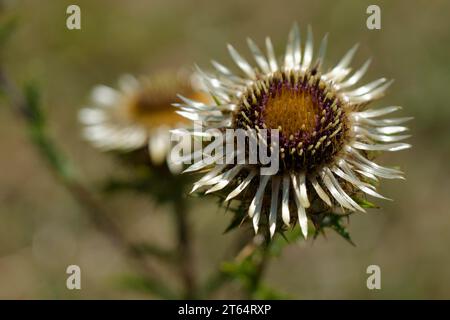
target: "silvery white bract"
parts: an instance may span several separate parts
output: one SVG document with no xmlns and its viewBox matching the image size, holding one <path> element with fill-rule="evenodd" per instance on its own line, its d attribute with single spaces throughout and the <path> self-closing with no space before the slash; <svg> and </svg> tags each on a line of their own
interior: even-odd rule
<svg viewBox="0 0 450 320">
<path fill-rule="evenodd" d="M 138 79 L 130 75 L 125 75 L 119 78 L 117 89 L 102 85 L 95 86 L 91 94 L 91 106 L 82 109 L 79 113 L 80 122 L 84 125 L 83 136 L 94 146 L 103 151 L 129 152 L 135 150 L 148 147 L 151 163 L 157 166 L 167 164 L 172 173 L 179 173 L 183 166 L 170 160 L 171 141 L 170 129 L 181 126 L 185 122 L 183 118 L 173 114 L 170 105 L 176 94 L 176 90 L 180 89 L 177 81 L 165 75 Z"/>
</svg>

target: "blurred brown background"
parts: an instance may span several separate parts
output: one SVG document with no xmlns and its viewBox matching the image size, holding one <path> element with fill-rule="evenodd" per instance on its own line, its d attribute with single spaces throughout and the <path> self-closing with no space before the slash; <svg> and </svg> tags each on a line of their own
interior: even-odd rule
<svg viewBox="0 0 450 320">
<path fill-rule="evenodd" d="M 18 15 L 19 25 L 5 52 L 6 66 L 18 82 L 35 78 L 42 89 L 51 134 L 77 167 L 85 182 L 96 185 L 112 171 L 123 170 L 113 160 L 93 149 L 80 138 L 80 128 L 76 117 L 78 109 L 86 103 L 89 89 L 97 83 L 114 85 L 118 75 L 125 73 L 142 74 L 165 68 L 198 65 L 207 67 L 211 58 L 230 64 L 225 45 L 229 42 L 248 57 L 245 39 L 248 35 L 261 44 L 267 34 L 271 36 L 278 53 L 283 52 L 288 30 L 296 20 L 303 31 L 308 23 L 312 25 L 317 42 L 325 32 L 330 32 L 327 60 L 329 66 L 336 62 L 356 41 L 361 44 L 353 64 L 358 67 L 369 56 L 375 59 L 364 80 L 368 81 L 384 76 L 396 80 L 386 97 L 375 106 L 403 105 L 402 116 L 415 116 L 411 126 L 413 149 L 383 156 L 381 160 L 384 165 L 400 165 L 406 173 L 407 181 L 382 181 L 381 192 L 395 200 L 379 202 L 383 209 L 353 216 L 349 229 L 357 246 L 353 247 L 331 231 L 326 238 L 288 246 L 280 258 L 271 261 L 267 274 L 268 284 L 299 299 L 330 298 L 450 298 L 450 129 L 449 82 L 450 30 L 448 1 L 280 1 L 158 1 L 65 1 L 4 1 L 4 16 Z M 152 297 L 116 286 L 115 276 L 130 270 L 127 262 L 106 237 L 97 232 L 67 192 L 59 186 L 29 142 L 23 123 L 13 116 L 10 107 L 0 100 L 0 298 L 143 298 Z M 157 206 L 151 200 L 124 194 L 114 198 L 110 196 L 105 204 L 133 239 L 169 246 L 173 240 L 173 232 L 166 208 Z M 220 262 L 234 234 L 221 235 L 230 218 L 217 209 L 213 200 L 207 203 L 194 199 L 191 220 L 195 235 L 197 264 L 201 277 L 206 277 Z M 80 265 L 82 272 L 82 291 L 68 291 L 65 286 L 65 268 L 70 264 Z M 82 31 L 66 30 L 66 8 L 70 3 L 81 6 Z M 372 264 L 380 265 L 382 272 L 382 290 L 369 291 L 366 287 L 366 267 Z M 382 29 L 371 31 L 366 28 L 366 7 L 377 3 L 381 8 Z M 167 282 L 172 282 L 172 274 L 166 271 Z"/>
</svg>

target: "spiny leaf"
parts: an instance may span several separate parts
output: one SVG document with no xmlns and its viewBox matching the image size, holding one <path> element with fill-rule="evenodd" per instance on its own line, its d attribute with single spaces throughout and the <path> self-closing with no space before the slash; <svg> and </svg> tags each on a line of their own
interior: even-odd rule
<svg viewBox="0 0 450 320">
<path fill-rule="evenodd" d="M 224 231 L 223 233 L 225 234 L 236 228 L 240 226 L 242 222 L 245 217 L 240 216 L 242 215 L 235 214 L 234 215 L 231 222 L 230 223 Z"/>
<path fill-rule="evenodd" d="M 239 203 L 241 204 L 237 207 L 231 207 L 229 204 L 226 209 L 226 210 L 233 213 L 233 217 L 232 220 L 224 232 L 225 233 L 226 233 L 240 226 L 245 219 L 246 219 L 247 215 L 246 209 L 242 202 Z M 222 207 L 223 205 L 223 200 L 221 203 Z"/>
<path fill-rule="evenodd" d="M 319 234 L 319 233 L 323 233 L 325 228 L 330 228 L 336 232 L 347 241 L 354 246 L 356 245 L 352 240 L 349 233 L 346 228 L 342 222 L 342 219 L 347 218 L 348 220 L 349 214 L 345 215 L 332 213 L 325 213 L 316 218 L 314 222 L 316 226 L 316 231 L 314 235 L 315 239 Z"/>
<path fill-rule="evenodd" d="M 281 232 L 277 233 L 281 236 L 279 237 L 274 237 L 272 240 L 270 247 L 270 254 L 274 256 L 279 256 L 281 253 L 284 247 L 296 241 L 302 237 L 300 227 L 296 226 L 293 228 L 291 228 L 286 231 Z"/>
<path fill-rule="evenodd" d="M 331 226 L 331 228 L 335 231 L 352 245 L 355 246 L 356 246 L 354 242 L 352 240 L 349 233 L 345 227 L 344 227 L 339 223 L 337 223 Z"/>
</svg>

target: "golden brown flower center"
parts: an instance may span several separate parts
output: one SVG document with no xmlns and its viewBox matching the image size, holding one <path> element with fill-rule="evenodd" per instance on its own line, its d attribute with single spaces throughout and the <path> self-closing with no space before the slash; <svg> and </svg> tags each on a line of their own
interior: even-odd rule
<svg viewBox="0 0 450 320">
<path fill-rule="evenodd" d="M 344 145 L 348 130 L 348 122 L 343 103 L 328 84 L 322 80 L 320 74 L 310 72 L 284 71 L 270 76 L 250 86 L 242 96 L 239 110 L 234 114 L 233 125 L 238 128 L 251 128 L 259 130 L 266 129 L 279 129 L 279 151 L 283 166 L 282 170 L 302 170 L 311 171 L 333 161 Z"/>
<path fill-rule="evenodd" d="M 182 90 L 179 88 L 174 88 L 177 90 L 173 92 L 158 92 L 158 90 L 143 90 L 134 96 L 130 97 L 127 103 L 128 107 L 126 111 L 131 122 L 132 121 L 138 123 L 148 128 L 152 128 L 161 125 L 174 126 L 180 123 L 184 123 L 188 122 L 185 118 L 177 114 L 171 104 L 175 102 L 177 98 L 176 95 L 179 92 L 188 98 L 199 101 L 205 101 L 207 96 L 202 93 L 189 90 Z"/>
<path fill-rule="evenodd" d="M 183 121 L 183 117 L 174 112 L 174 108 L 171 107 L 171 103 L 175 100 L 175 95 L 173 100 L 165 99 L 155 96 L 150 92 L 142 92 L 131 99 L 128 112 L 132 120 L 145 126 L 150 128 L 161 125 L 166 125 L 171 126 Z"/>
<path fill-rule="evenodd" d="M 301 130 L 311 133 L 315 130 L 316 124 L 316 118 L 320 112 L 320 108 L 318 104 L 313 102 L 311 95 L 308 92 L 285 88 L 284 88 L 275 96 L 270 96 L 267 101 L 263 114 L 265 122 L 268 128 L 281 128 L 282 132 L 287 136 L 293 135 Z"/>
</svg>

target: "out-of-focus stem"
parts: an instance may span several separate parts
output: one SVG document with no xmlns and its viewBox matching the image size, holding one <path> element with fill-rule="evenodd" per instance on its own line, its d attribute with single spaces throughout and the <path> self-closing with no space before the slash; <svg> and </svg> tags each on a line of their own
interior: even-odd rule
<svg viewBox="0 0 450 320">
<path fill-rule="evenodd" d="M 197 297 L 197 293 L 195 271 L 192 242 L 192 237 L 189 226 L 188 217 L 188 212 L 185 200 L 180 193 L 177 200 L 174 204 L 174 210 L 176 226 L 177 240 L 178 257 L 180 265 L 180 274 L 183 282 L 184 290 L 184 298 L 189 299 L 193 299 Z"/>
</svg>

